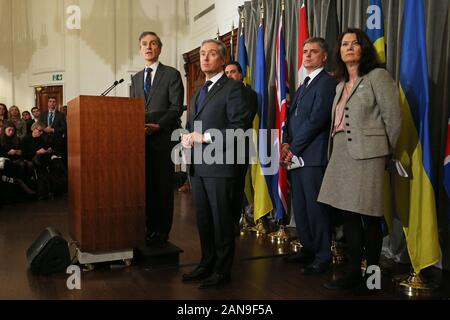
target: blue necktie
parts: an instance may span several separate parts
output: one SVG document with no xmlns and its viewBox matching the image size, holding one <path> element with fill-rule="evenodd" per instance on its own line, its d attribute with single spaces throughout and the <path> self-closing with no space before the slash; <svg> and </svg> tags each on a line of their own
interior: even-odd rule
<svg viewBox="0 0 450 320">
<path fill-rule="evenodd" d="M 146 75 L 144 83 L 144 89 L 145 97 L 147 100 L 151 89 L 151 78 L 152 68 L 146 68 Z"/>
<path fill-rule="evenodd" d="M 204 102 L 207 95 L 209 86 L 214 82 L 208 80 L 202 88 L 199 94 L 195 107 L 196 115 Z"/>
<path fill-rule="evenodd" d="M 295 115 L 297 116 L 299 107 L 300 107 L 300 103 L 302 95 L 305 93 L 307 86 L 310 80 L 310 77 L 306 77 L 304 80 L 304 81 L 299 90 L 298 98 L 297 99 L 297 103 L 295 111 Z"/>
<path fill-rule="evenodd" d="M 54 119 L 54 113 L 52 112 L 50 112 L 49 117 L 48 125 L 51 126 L 52 126 Z"/>
</svg>

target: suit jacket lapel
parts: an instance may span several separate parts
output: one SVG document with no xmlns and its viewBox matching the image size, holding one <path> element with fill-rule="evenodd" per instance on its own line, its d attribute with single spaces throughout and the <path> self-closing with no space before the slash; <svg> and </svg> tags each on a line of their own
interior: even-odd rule
<svg viewBox="0 0 450 320">
<path fill-rule="evenodd" d="M 148 101 L 150 101 L 156 91 L 159 84 L 164 73 L 164 65 L 160 63 L 156 71 L 155 77 L 154 77 L 150 92 L 148 97 Z"/>
<path fill-rule="evenodd" d="M 335 99 L 333 104 L 332 115 L 332 126 L 334 126 L 334 122 L 336 109 L 338 103 L 343 93 L 344 88 L 345 84 L 346 83 L 343 82 L 339 83 L 336 89 L 336 94 Z"/>
<path fill-rule="evenodd" d="M 144 88 L 144 70 L 143 70 L 138 73 L 137 73 L 136 77 L 137 93 L 137 97 L 145 97 Z"/>
<path fill-rule="evenodd" d="M 319 79 L 323 76 L 324 72 L 326 72 L 324 68 L 312 81 L 311 81 L 305 90 L 304 90 L 302 95 L 301 95 L 300 99 L 304 97 L 309 90 L 311 90 L 311 89 Z"/>
<path fill-rule="evenodd" d="M 309 83 L 309 84 L 305 90 L 303 90 L 303 92 L 299 97 L 299 92 L 300 88 L 298 89 L 291 108 L 290 107 L 290 112 L 293 112 L 297 107 L 297 101 L 302 99 L 322 76 L 323 76 L 324 72 L 326 72 L 327 71 L 323 70 L 313 79 L 313 81 Z"/>
<path fill-rule="evenodd" d="M 193 121 L 195 118 L 196 117 L 195 108 L 196 101 L 197 101 L 200 90 L 197 90 L 197 91 L 191 99 L 190 107 L 189 109 L 189 113 L 190 121 L 192 121 L 191 126 L 192 124 L 193 125 Z M 193 130 L 193 126 L 192 126 L 192 130 Z"/>
<path fill-rule="evenodd" d="M 198 111 L 196 116 L 198 116 L 204 108 L 205 106 L 217 92 L 221 90 L 223 86 L 224 82 L 226 82 L 228 79 L 224 74 L 214 85 L 209 91 L 205 99 L 203 104 L 200 107 L 199 105 Z"/>
<path fill-rule="evenodd" d="M 297 102 L 299 98 L 299 94 L 300 86 L 298 90 L 297 88 L 297 91 L 295 95 L 294 99 L 289 108 L 289 113 L 290 113 L 294 112 L 297 107 Z"/>
<path fill-rule="evenodd" d="M 364 78 L 362 77 L 360 78 L 358 78 L 353 87 L 351 93 L 350 93 L 348 98 L 347 101 L 349 101 L 354 94 L 357 89 L 360 85 Z"/>
</svg>

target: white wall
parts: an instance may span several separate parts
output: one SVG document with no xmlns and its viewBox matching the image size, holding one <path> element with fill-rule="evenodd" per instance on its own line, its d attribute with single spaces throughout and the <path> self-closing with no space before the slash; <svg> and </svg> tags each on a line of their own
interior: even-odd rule
<svg viewBox="0 0 450 320">
<path fill-rule="evenodd" d="M 80 95 L 98 95 L 115 80 L 124 78 L 125 82 L 114 91 L 110 95 L 128 96 L 128 87 L 131 75 L 143 68 L 143 61 L 139 54 L 138 39 L 140 33 L 145 30 L 154 31 L 159 34 L 164 44 L 160 60 L 164 63 L 178 68 L 183 76 L 185 74 L 182 54 L 199 46 L 204 39 L 216 37 L 217 29 L 223 34 L 229 32 L 233 21 L 238 26 L 238 15 L 237 8 L 245 0 L 57 0 L 0 0 L 0 46 L 0 101 L 8 105 L 17 104 L 22 110 L 29 109 L 35 104 L 34 87 L 52 85 L 64 85 L 64 103 Z M 81 30 L 68 30 L 66 24 L 69 14 L 65 11 L 69 5 L 78 5 L 81 10 Z M 216 8 L 195 22 L 194 17 L 214 3 Z M 54 74 L 63 74 L 63 81 L 57 81 L 51 79 Z"/>
</svg>

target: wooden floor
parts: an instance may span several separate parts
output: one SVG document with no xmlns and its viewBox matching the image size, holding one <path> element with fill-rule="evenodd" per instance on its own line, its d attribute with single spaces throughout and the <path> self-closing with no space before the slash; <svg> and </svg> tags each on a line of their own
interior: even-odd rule
<svg viewBox="0 0 450 320">
<path fill-rule="evenodd" d="M 236 254 L 231 283 L 221 289 L 200 290 L 193 284 L 185 284 L 180 281 L 182 274 L 192 269 L 200 258 L 199 243 L 191 200 L 191 195 L 177 193 L 175 199 L 175 217 L 170 241 L 184 250 L 179 268 L 152 270 L 136 264 L 128 268 L 113 269 L 103 266 L 92 271 L 82 273 L 82 290 L 69 291 L 66 286 L 67 274 L 52 275 L 47 277 L 35 276 L 29 273 L 25 252 L 46 226 L 51 226 L 59 230 L 69 240 L 67 198 L 63 197 L 52 200 L 8 205 L 0 207 L 0 299 L 49 299 L 80 300 L 88 299 L 161 300 L 222 300 L 294 300 L 305 299 L 309 300 L 406 299 L 403 295 L 397 293 L 392 285 L 391 276 L 409 269 L 389 262 L 383 262 L 383 289 L 375 295 L 363 298 L 356 297 L 350 292 L 333 292 L 325 289 L 320 285 L 338 273 L 339 267 L 322 276 L 304 276 L 300 274 L 298 266 L 285 263 L 282 257 L 291 252 L 289 246 L 280 246 L 271 242 L 268 238 L 248 234 L 237 238 Z M 448 299 L 450 295 L 450 280 L 448 274 L 433 269 L 429 276 L 441 283 L 441 288 L 431 297 L 439 299 Z"/>
</svg>

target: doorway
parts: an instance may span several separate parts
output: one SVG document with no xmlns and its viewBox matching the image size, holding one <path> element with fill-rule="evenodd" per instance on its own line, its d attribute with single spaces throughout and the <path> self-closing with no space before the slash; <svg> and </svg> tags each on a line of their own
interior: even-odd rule
<svg viewBox="0 0 450 320">
<path fill-rule="evenodd" d="M 48 101 L 49 97 L 55 97 L 56 99 L 57 110 L 59 110 L 60 111 L 63 105 L 63 86 L 46 86 L 44 87 L 36 87 L 35 90 L 35 98 L 36 96 L 35 106 L 39 108 L 41 112 L 42 113 L 48 110 Z"/>
</svg>

